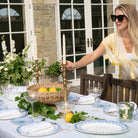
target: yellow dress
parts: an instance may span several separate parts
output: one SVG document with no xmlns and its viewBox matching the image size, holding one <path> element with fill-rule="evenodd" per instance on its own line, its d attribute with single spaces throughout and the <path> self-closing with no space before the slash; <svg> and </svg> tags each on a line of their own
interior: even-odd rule
<svg viewBox="0 0 138 138">
<path fill-rule="evenodd" d="M 128 53 L 127 53 L 122 40 L 119 32 L 117 31 L 107 36 L 102 42 L 104 45 L 106 49 L 105 59 L 109 59 L 110 62 L 114 65 L 118 65 L 119 67 L 119 75 L 118 77 L 122 79 L 138 79 L 138 58 L 135 53 L 134 48 L 135 48 L 134 46 L 132 52 L 128 57 Z"/>
</svg>

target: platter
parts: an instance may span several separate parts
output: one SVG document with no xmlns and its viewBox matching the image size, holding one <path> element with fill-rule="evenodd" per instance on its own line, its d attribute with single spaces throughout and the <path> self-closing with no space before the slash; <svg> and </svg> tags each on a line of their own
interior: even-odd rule
<svg viewBox="0 0 138 138">
<path fill-rule="evenodd" d="M 128 126 L 125 124 L 118 122 L 114 121 L 98 120 L 89 120 L 87 121 L 83 121 L 75 124 L 74 126 L 76 130 L 84 133 L 99 134 L 101 135 L 102 133 L 102 135 L 107 134 L 118 134 L 128 132 L 130 130 Z"/>
<path fill-rule="evenodd" d="M 15 108 L 11 109 L 4 109 L 0 110 L 0 120 L 7 120 L 17 118 L 22 117 L 28 114 L 28 112 L 26 111 Z"/>
<path fill-rule="evenodd" d="M 11 123 L 15 125 L 21 125 L 27 123 L 33 122 L 33 119 L 30 117 L 19 117 L 21 118 L 16 118 L 11 120 Z"/>
<path fill-rule="evenodd" d="M 40 121 L 42 122 L 38 121 L 40 122 L 34 122 L 26 124 L 20 126 L 16 129 L 18 133 L 24 136 L 36 136 L 36 137 L 40 136 L 44 136 L 53 134 L 57 133 L 61 130 L 61 126 L 59 124 L 50 122 L 48 121 L 42 121 L 44 122 Z"/>
<path fill-rule="evenodd" d="M 85 105 L 94 104 L 95 103 L 95 98 L 91 96 L 75 96 L 73 97 L 74 96 L 68 98 L 68 100 L 69 102 L 77 105 Z M 96 100 L 98 102 L 99 99 Z"/>
</svg>

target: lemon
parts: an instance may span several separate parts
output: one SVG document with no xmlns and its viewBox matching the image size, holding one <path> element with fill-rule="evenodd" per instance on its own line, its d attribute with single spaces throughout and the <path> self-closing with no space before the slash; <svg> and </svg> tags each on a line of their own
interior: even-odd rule
<svg viewBox="0 0 138 138">
<path fill-rule="evenodd" d="M 49 89 L 49 92 L 56 92 L 57 91 L 56 88 L 52 87 Z"/>
<path fill-rule="evenodd" d="M 72 112 L 68 112 L 67 114 L 66 112 L 66 117 L 64 114 L 64 120 L 68 123 L 70 123 L 73 116 L 73 113 Z"/>
<path fill-rule="evenodd" d="M 48 92 L 46 88 L 39 88 L 38 92 Z"/>
</svg>

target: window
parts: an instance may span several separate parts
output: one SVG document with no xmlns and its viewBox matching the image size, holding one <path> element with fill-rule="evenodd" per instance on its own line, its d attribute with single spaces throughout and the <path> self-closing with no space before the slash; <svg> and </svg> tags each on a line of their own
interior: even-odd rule
<svg viewBox="0 0 138 138">
<path fill-rule="evenodd" d="M 66 40 L 66 59 L 70 61 L 75 62 L 82 58 L 85 55 L 92 52 L 92 51 L 96 49 L 104 37 L 108 35 L 110 33 L 114 32 L 114 25 L 110 18 L 110 16 L 112 13 L 115 5 L 114 0 L 62 0 L 57 0 L 57 10 L 58 16 L 57 29 L 59 37 L 58 48 L 59 49 L 58 53 L 60 53 L 58 59 L 61 60 L 62 58 L 62 38 L 63 34 L 65 34 Z M 103 57 L 101 57 L 93 63 L 88 65 L 87 67 L 80 68 L 76 70 L 72 71 L 67 71 L 67 78 L 68 80 L 72 80 L 74 81 L 79 80 L 81 71 L 86 69 L 87 73 L 100 75 L 106 72 L 106 64 L 109 64 L 105 62 Z"/>
<path fill-rule="evenodd" d="M 16 51 L 17 53 L 22 51 L 26 44 L 33 39 L 34 32 L 33 29 L 33 23 L 32 25 L 30 24 L 32 19 L 33 19 L 31 6 L 32 8 L 31 1 L 32 0 L 1 0 L 0 3 L 0 38 L 2 37 L 4 35 L 8 52 L 12 52 L 11 49 L 11 44 L 13 39 L 15 42 Z M 0 39 L 0 55 L 0 60 L 2 60 L 3 56 L 2 52 L 1 43 L 2 40 Z M 32 51 L 30 56 L 32 56 L 35 54 Z M 35 42 L 32 42 L 32 47 L 34 43 Z"/>
</svg>

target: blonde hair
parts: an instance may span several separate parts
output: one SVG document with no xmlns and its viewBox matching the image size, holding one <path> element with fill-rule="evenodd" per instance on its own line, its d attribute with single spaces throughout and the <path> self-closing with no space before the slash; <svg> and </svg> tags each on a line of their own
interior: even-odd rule
<svg viewBox="0 0 138 138">
<path fill-rule="evenodd" d="M 128 31 L 130 35 L 132 41 L 135 46 L 135 52 L 138 57 L 138 13 L 135 7 L 129 4 L 120 4 L 120 5 L 116 7 L 115 11 L 118 9 L 122 11 L 127 18 L 128 20 Z"/>
</svg>

